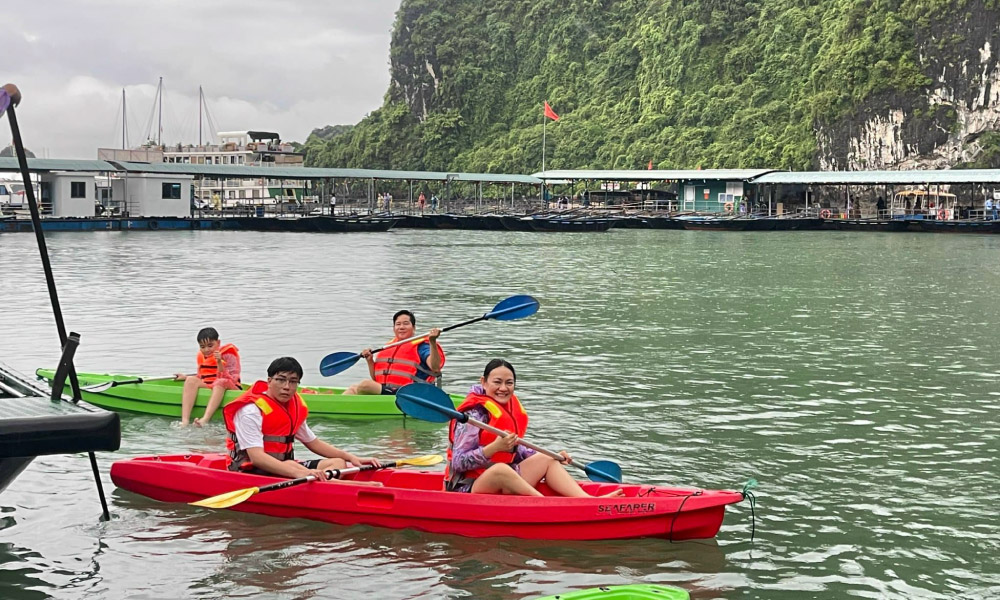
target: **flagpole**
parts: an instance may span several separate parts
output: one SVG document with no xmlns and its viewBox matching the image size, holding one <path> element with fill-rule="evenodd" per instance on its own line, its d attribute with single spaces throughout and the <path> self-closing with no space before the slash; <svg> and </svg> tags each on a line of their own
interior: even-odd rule
<svg viewBox="0 0 1000 600">
<path fill-rule="evenodd" d="M 542 159 L 542 171 L 544 174 L 545 168 L 545 157 L 546 135 L 545 136 L 546 129 L 546 125 L 547 117 L 543 114 L 543 136 Z M 545 195 L 546 192 L 545 187 L 545 180 L 543 179 L 542 187 L 541 202 L 543 209 L 548 209 L 548 204 Z"/>
</svg>

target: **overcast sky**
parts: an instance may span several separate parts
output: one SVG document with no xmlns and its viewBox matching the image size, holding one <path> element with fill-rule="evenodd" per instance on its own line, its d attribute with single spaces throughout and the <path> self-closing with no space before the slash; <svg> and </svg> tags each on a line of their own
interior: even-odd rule
<svg viewBox="0 0 1000 600">
<path fill-rule="evenodd" d="M 217 131 L 256 130 L 277 131 L 285 140 L 304 141 L 312 129 L 330 124 L 353 124 L 381 105 L 389 80 L 388 59 L 391 27 L 401 0 L 131 0 L 38 0 L 0 3 L 5 45 L 0 51 L 0 83 L 16 82 L 25 97 L 16 111 L 24 144 L 37 155 L 53 158 L 96 158 L 97 147 L 122 147 L 121 96 L 125 88 L 130 147 L 141 144 L 148 134 L 155 139 L 157 126 L 153 109 L 158 79 L 163 76 L 163 143 L 198 142 L 198 86 L 202 85 Z M 10 144 L 10 127 L 0 123 L 0 147 Z M 205 121 L 203 138 L 210 129 Z"/>
</svg>

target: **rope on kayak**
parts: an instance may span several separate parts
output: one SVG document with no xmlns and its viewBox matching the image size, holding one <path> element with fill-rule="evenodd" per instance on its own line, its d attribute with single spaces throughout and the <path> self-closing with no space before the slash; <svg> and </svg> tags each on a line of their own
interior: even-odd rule
<svg viewBox="0 0 1000 600">
<path fill-rule="evenodd" d="M 755 496 L 751 490 L 752 488 L 757 487 L 758 483 L 756 479 L 750 478 L 744 485 L 741 491 L 744 500 L 749 498 L 752 518 L 751 524 L 752 528 L 751 533 L 751 543 L 753 542 L 755 534 L 755 506 L 756 500 Z"/>
<path fill-rule="evenodd" d="M 702 495 L 702 490 L 698 490 L 698 491 L 687 494 L 680 503 L 677 509 L 672 516 L 670 527 L 668 533 L 668 540 L 673 544 L 673 529 L 678 516 L 681 514 L 684 504 L 692 497 Z"/>
</svg>

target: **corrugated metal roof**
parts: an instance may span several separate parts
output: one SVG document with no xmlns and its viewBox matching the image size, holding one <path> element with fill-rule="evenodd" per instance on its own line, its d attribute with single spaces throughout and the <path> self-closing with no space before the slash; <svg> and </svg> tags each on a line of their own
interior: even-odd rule
<svg viewBox="0 0 1000 600">
<path fill-rule="evenodd" d="M 820 171 L 798 172 L 773 172 L 755 179 L 750 183 L 759 184 L 843 185 L 877 185 L 881 184 L 904 185 L 935 184 L 966 184 L 977 183 L 1000 184 L 1000 169 L 951 169 L 947 170 L 910 170 L 888 171 Z"/>
<path fill-rule="evenodd" d="M 114 171 L 118 169 L 106 161 L 97 160 L 28 158 L 28 169 L 32 171 Z M 0 161 L 0 171 L 19 171 L 19 165 L 16 157 L 2 157 Z"/>
<path fill-rule="evenodd" d="M 623 181 L 685 180 L 747 181 L 772 171 L 772 169 L 706 169 L 702 170 L 549 170 L 533 174 L 543 180 L 557 179 Z"/>
<path fill-rule="evenodd" d="M 126 171 L 232 177 L 307 179 L 343 178 L 430 181 L 446 181 L 450 179 L 458 181 L 498 183 L 517 183 L 537 185 L 541 183 L 540 179 L 528 175 L 506 174 L 458 173 L 365 169 L 339 168 L 281 167 L 266 167 L 242 165 L 204 165 L 177 163 L 150 163 L 115 161 Z"/>
<path fill-rule="evenodd" d="M 450 180 L 467 182 L 508 183 L 539 185 L 543 181 L 530 175 L 508 174 L 434 172 L 390 170 L 329 168 L 287 167 L 267 167 L 243 165 L 205 165 L 178 163 L 163 163 L 62 159 L 28 159 L 29 170 L 34 171 L 115 171 L 135 173 L 176 174 L 198 175 L 214 177 L 307 179 L 344 178 L 425 181 L 445 181 Z M 17 158 L 0 158 L 0 171 L 15 171 L 19 170 Z"/>
</svg>

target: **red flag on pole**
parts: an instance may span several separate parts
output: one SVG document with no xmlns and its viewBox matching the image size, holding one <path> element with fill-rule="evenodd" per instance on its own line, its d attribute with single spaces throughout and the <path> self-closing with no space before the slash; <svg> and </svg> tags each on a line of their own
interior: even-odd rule
<svg viewBox="0 0 1000 600">
<path fill-rule="evenodd" d="M 559 115 L 555 113 L 555 112 L 548 103 L 547 101 L 544 101 L 544 116 L 549 118 L 555 121 L 559 121 Z"/>
<path fill-rule="evenodd" d="M 652 170 L 653 168 L 653 162 L 651 159 L 648 164 L 648 170 Z"/>
</svg>

